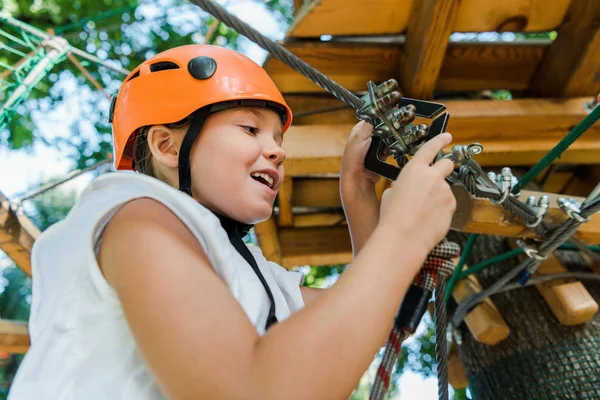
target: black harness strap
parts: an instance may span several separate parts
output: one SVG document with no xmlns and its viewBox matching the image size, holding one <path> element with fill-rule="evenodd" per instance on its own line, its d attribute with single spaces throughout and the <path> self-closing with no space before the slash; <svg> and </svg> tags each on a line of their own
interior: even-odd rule
<svg viewBox="0 0 600 400">
<path fill-rule="evenodd" d="M 182 142 L 180 149 L 178 165 L 179 185 L 179 189 L 192 197 L 191 188 L 191 170 L 189 162 L 191 154 L 192 147 L 200 132 L 210 111 L 210 107 L 203 107 L 195 112 L 193 118 Z"/>
<path fill-rule="evenodd" d="M 274 297 L 267 283 L 254 258 L 244 242 L 243 243 L 243 238 L 248 232 L 252 226 L 239 223 L 221 215 L 216 214 L 219 218 L 223 227 L 227 233 L 231 243 L 242 257 L 248 262 L 256 274 L 268 295 L 270 303 L 269 313 L 267 318 L 265 331 L 267 330 L 274 324 L 278 322 L 275 313 L 275 302 Z"/>
<path fill-rule="evenodd" d="M 242 257 L 247 261 L 254 271 L 264 288 L 270 300 L 270 307 L 265 329 L 268 330 L 273 324 L 278 322 L 275 313 L 275 302 L 274 297 L 267 283 L 254 258 L 242 239 L 253 226 L 239 223 L 229 218 L 215 213 L 220 220 L 223 227 L 227 233 L 231 243 Z M 209 114 L 212 110 L 212 106 L 207 106 L 196 111 L 183 140 L 180 149 L 178 169 L 179 181 L 179 190 L 192 196 L 191 187 L 191 168 L 189 163 L 192 147 L 200 132 Z"/>
</svg>

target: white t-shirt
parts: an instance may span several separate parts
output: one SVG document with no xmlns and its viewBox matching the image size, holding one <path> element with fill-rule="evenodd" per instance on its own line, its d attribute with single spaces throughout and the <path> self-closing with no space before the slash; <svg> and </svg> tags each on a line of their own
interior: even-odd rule
<svg viewBox="0 0 600 400">
<path fill-rule="evenodd" d="M 165 398 L 147 367 L 130 331 L 116 293 L 104 278 L 98 266 L 95 249 L 105 227 L 116 210 L 127 202 L 142 197 L 153 198 L 166 206 L 182 220 L 199 241 L 218 275 L 224 280 L 259 334 L 263 335 L 270 303 L 265 290 L 252 268 L 230 243 L 226 233 L 215 215 L 189 196 L 154 178 L 131 172 L 113 172 L 95 179 L 83 192 L 66 219 L 50 227 L 35 241 L 32 253 L 33 295 L 29 329 L 32 345 L 18 371 L 9 394 L 9 400 L 106 400 L 153 400 Z M 300 290 L 302 273 L 288 271 L 274 263 L 267 261 L 258 247 L 249 247 L 275 298 L 277 321 L 283 321 L 292 313 L 302 308 L 304 304 Z"/>
</svg>

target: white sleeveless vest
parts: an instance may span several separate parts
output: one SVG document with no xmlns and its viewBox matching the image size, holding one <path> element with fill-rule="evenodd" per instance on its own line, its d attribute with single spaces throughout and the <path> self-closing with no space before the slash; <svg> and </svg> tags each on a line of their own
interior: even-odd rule
<svg viewBox="0 0 600 400">
<path fill-rule="evenodd" d="M 128 326 L 116 293 L 104 278 L 97 263 L 95 250 L 105 227 L 118 208 L 133 199 L 147 197 L 161 202 L 183 221 L 201 244 L 215 270 L 228 286 L 259 334 L 263 335 L 270 303 L 264 288 L 250 266 L 231 244 L 217 217 L 191 197 L 154 178 L 131 172 L 113 172 L 95 179 L 83 192 L 66 219 L 48 228 L 36 241 L 32 253 L 33 296 L 29 328 L 32 345 L 18 371 L 10 391 L 9 400 L 117 400 L 156 400 L 165 398 L 143 360 Z M 258 247 L 250 246 L 251 251 L 274 296 L 278 322 L 304 306 L 300 290 L 303 276 L 298 272 L 291 272 L 265 259 Z"/>
</svg>

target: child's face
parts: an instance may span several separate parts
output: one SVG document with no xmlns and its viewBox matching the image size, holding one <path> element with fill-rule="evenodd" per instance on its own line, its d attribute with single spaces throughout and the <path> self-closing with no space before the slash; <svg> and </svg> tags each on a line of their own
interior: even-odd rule
<svg viewBox="0 0 600 400">
<path fill-rule="evenodd" d="M 284 178 L 283 162 L 285 158 L 285 153 L 281 146 L 283 138 L 281 119 L 275 112 L 267 109 L 242 107 L 221 111 L 208 117 L 202 130 L 192 149 L 191 158 L 192 193 L 194 197 L 206 206 L 237 221 L 245 223 L 255 223 L 266 219 L 271 215 L 273 203 Z M 272 184 L 265 184 L 264 178 L 255 178 L 257 172 L 267 173 L 272 179 Z"/>
</svg>

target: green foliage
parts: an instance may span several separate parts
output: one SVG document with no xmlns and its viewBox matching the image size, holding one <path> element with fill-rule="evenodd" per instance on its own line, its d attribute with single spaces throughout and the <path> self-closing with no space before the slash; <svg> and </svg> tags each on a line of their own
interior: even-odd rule
<svg viewBox="0 0 600 400">
<path fill-rule="evenodd" d="M 15 265 L 12 264 L 0 271 L 0 314 L 1 318 L 11 320 L 24 321 L 29 319 L 31 295 L 31 278 Z M 0 360 L 0 400 L 6 399 L 10 385 L 19 366 L 23 358 L 23 355 L 9 355 L 3 354 Z"/>
</svg>

